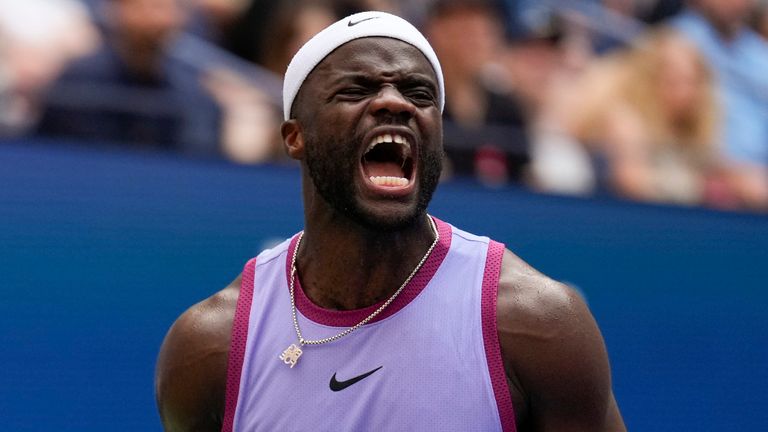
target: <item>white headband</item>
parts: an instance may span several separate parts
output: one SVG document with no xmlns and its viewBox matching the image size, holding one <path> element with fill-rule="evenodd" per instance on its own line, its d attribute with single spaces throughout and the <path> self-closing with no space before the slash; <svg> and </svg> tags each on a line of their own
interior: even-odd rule
<svg viewBox="0 0 768 432">
<path fill-rule="evenodd" d="M 326 28 L 312 38 L 300 48 L 289 64 L 284 78 L 283 89 L 283 107 L 285 120 L 289 120 L 293 102 L 302 84 L 314 68 L 327 56 L 338 47 L 355 39 L 367 37 L 387 37 L 397 39 L 407 43 L 419 49 L 430 62 L 438 80 L 439 104 L 442 113 L 444 105 L 444 88 L 442 71 L 437 56 L 427 40 L 415 27 L 405 20 L 392 14 L 381 12 L 361 12 L 342 19 Z"/>
</svg>

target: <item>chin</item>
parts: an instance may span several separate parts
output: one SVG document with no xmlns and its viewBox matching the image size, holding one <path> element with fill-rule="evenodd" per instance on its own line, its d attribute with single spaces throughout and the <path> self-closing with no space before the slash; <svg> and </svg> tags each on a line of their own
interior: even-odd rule
<svg viewBox="0 0 768 432">
<path fill-rule="evenodd" d="M 393 232 L 402 230 L 411 227 L 416 224 L 425 213 L 425 209 L 418 206 L 394 208 L 390 206 L 385 206 L 377 209 L 369 208 L 363 208 L 359 205 L 354 211 L 350 212 L 349 216 L 358 223 L 371 230 L 386 232 Z"/>
</svg>

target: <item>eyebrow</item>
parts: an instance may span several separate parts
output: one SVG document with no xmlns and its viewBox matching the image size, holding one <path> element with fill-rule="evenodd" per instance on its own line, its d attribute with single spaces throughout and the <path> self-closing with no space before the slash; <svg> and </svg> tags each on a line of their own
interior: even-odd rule
<svg viewBox="0 0 768 432">
<path fill-rule="evenodd" d="M 427 75 L 420 73 L 411 73 L 395 80 L 398 86 L 411 87 L 416 87 L 421 86 L 428 87 L 432 92 L 437 92 L 437 86 L 433 79 Z M 346 83 L 352 83 L 364 86 L 373 86 L 382 81 L 381 79 L 372 77 L 368 74 L 358 73 L 352 73 L 348 74 L 344 74 L 331 82 L 329 86 L 335 86 Z"/>
</svg>

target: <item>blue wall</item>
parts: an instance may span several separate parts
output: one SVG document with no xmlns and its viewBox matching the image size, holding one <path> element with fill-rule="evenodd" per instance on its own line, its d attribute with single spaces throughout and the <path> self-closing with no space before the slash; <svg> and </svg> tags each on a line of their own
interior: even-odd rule
<svg viewBox="0 0 768 432">
<path fill-rule="evenodd" d="M 243 263 L 270 242 L 296 232 L 302 223 L 297 169 L 284 167 L 245 167 L 167 157 L 92 150 L 62 145 L 0 142 L 0 421 L 2 430 L 160 431 L 153 396 L 153 367 L 158 348 L 168 327 L 185 308 L 223 287 L 238 274 Z M 456 181 L 441 185 L 430 212 L 466 230 L 495 237 L 545 273 L 578 287 L 585 295 L 604 333 L 613 365 L 615 391 L 629 428 L 638 431 L 768 430 L 768 400 L 762 388 L 768 383 L 768 217 L 642 205 L 604 200 L 590 201 L 543 196 L 511 188 L 489 191 L 469 182 Z"/>
</svg>

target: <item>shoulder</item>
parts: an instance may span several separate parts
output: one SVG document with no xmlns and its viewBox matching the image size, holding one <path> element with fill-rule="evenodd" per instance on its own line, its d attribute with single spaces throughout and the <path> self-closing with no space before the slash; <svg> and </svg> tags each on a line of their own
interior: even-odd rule
<svg viewBox="0 0 768 432">
<path fill-rule="evenodd" d="M 499 282 L 499 312 L 516 312 L 516 315 L 542 315 L 564 307 L 573 307 L 573 301 L 578 298 L 578 294 L 566 285 L 555 281 L 535 269 L 512 252 L 505 248 L 503 256 Z"/>
<path fill-rule="evenodd" d="M 163 342 L 156 366 L 155 389 L 158 408 L 166 431 L 203 430 L 218 430 L 223 415 L 226 386 L 227 365 L 233 319 L 239 293 L 241 275 L 224 289 L 207 299 L 189 308 L 177 319 L 168 332 Z"/>
<path fill-rule="evenodd" d="M 614 406 L 607 353 L 597 325 L 581 296 L 573 289 L 540 273 L 508 250 L 504 254 L 499 283 L 497 307 L 497 323 L 504 364 L 511 387 L 513 399 L 520 407 L 516 411 L 534 424 L 569 425 L 567 430 L 606 430 L 606 422 L 615 422 L 618 414 Z"/>
<path fill-rule="evenodd" d="M 500 274 L 497 305 L 497 319 L 503 349 L 506 341 L 512 353 L 533 352 L 549 343 L 568 336 L 575 326 L 594 325 L 592 317 L 579 294 L 571 288 L 544 275 L 525 262 L 509 250 L 505 250 Z"/>
</svg>

